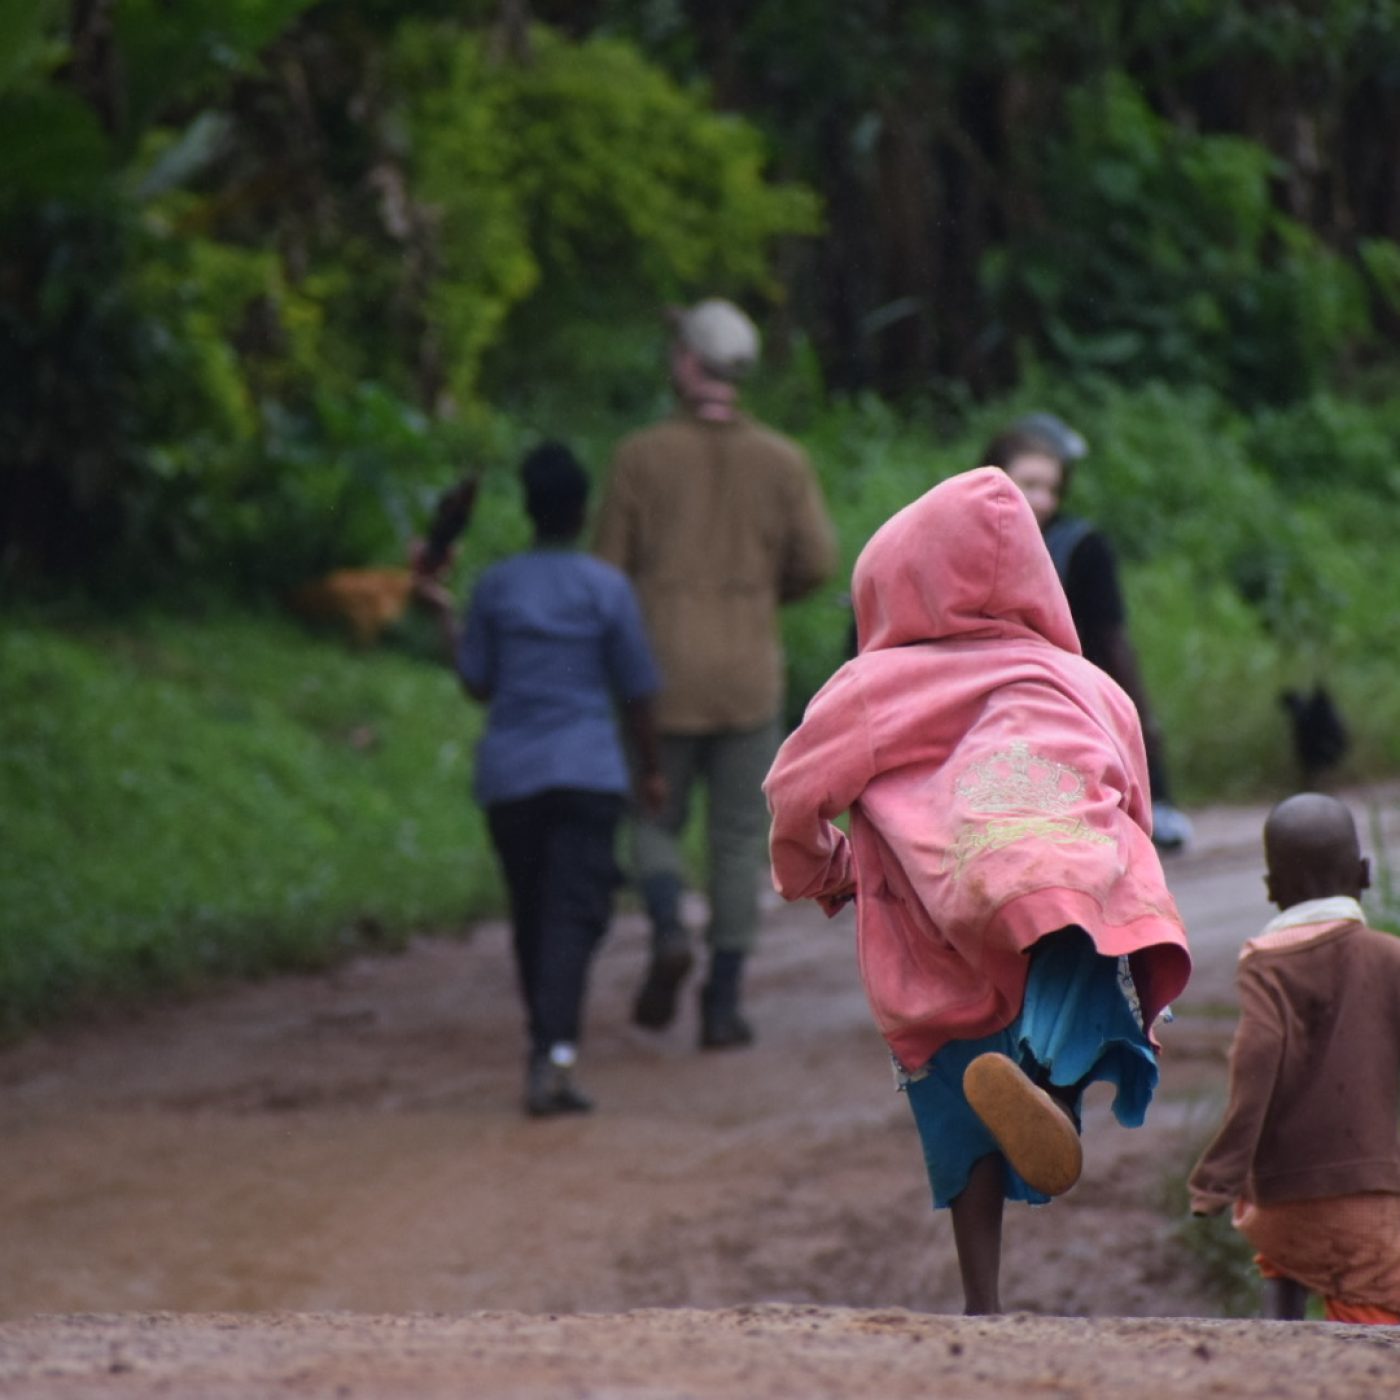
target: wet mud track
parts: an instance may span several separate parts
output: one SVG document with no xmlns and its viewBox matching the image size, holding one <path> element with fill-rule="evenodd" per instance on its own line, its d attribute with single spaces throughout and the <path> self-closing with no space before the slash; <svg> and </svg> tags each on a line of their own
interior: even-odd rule
<svg viewBox="0 0 1400 1400">
<path fill-rule="evenodd" d="M 160 1374 L 178 1374 L 182 1340 L 242 1354 L 248 1328 L 262 1336 L 270 1366 L 300 1326 L 319 1337 L 324 1357 L 350 1356 L 355 1330 L 323 1314 L 364 1314 L 365 1336 L 414 1337 L 430 1372 L 450 1351 L 452 1338 L 498 1356 L 498 1384 L 479 1393 L 553 1393 L 506 1385 L 517 1339 L 528 1334 L 547 1351 L 571 1335 L 586 1354 L 569 1315 L 719 1309 L 592 1319 L 624 1348 L 675 1347 L 695 1354 L 690 1377 L 674 1389 L 615 1387 L 572 1394 L 800 1393 L 798 1390 L 723 1390 L 706 1351 L 706 1319 L 743 1335 L 745 1316 L 779 1352 L 808 1332 L 854 1347 L 862 1308 L 897 1319 L 901 1346 L 951 1345 L 937 1327 L 954 1321 L 910 1314 L 954 1313 L 961 1304 L 947 1215 L 934 1216 L 903 1098 L 860 991 L 849 914 L 828 923 L 815 909 L 772 909 L 751 980 L 751 1007 L 761 1040 L 749 1051 L 702 1053 L 697 1050 L 694 987 L 686 987 L 683 1014 L 671 1031 L 649 1034 L 632 1028 L 626 1016 L 646 948 L 640 920 L 622 915 L 597 963 L 581 1077 L 600 1110 L 587 1118 L 528 1121 L 518 1107 L 523 1065 L 505 928 L 486 923 L 464 938 L 419 939 L 404 955 L 362 958 L 330 973 L 231 989 L 177 1006 L 59 1030 L 0 1054 L 0 1393 L 86 1394 L 83 1368 L 108 1344 L 145 1338 Z M 1007 1221 L 1005 1303 L 1024 1314 L 1135 1318 L 1210 1316 L 1218 1310 L 1197 1260 L 1183 1247 L 1170 1188 L 1210 1128 L 1223 1094 L 1224 1054 L 1232 1027 L 1232 961 L 1241 940 L 1267 917 L 1256 854 L 1259 813 L 1203 814 L 1200 844 L 1167 867 L 1197 954 L 1197 975 L 1164 1033 L 1163 1084 L 1145 1129 L 1126 1131 L 1112 1121 L 1104 1086 L 1090 1093 L 1084 1181 L 1065 1200 L 1041 1210 L 1010 1208 Z M 45 1345 L 89 1357 L 44 1390 L 37 1357 Z M 39 1320 L 33 1314 L 186 1314 L 107 1321 Z M 449 1314 L 430 1337 L 409 1314 Z M 536 1314 L 491 1325 L 465 1314 Z M 235 1348 L 226 1316 L 245 1314 Z M 1046 1379 L 1046 1394 L 1078 1394 Z"/>
</svg>

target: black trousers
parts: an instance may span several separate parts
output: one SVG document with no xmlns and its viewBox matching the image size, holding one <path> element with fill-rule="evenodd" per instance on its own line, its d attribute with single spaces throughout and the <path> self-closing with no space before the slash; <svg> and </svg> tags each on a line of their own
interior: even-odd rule
<svg viewBox="0 0 1400 1400">
<path fill-rule="evenodd" d="M 623 796 L 570 789 L 555 789 L 513 801 L 488 805 L 488 826 L 502 866 L 510 903 L 519 986 L 526 1011 L 532 1051 L 542 1052 L 558 1042 L 576 1043 L 580 1039 L 582 1010 L 590 961 L 609 924 L 614 891 L 620 880 L 615 854 L 615 834 L 624 806 Z"/>
</svg>

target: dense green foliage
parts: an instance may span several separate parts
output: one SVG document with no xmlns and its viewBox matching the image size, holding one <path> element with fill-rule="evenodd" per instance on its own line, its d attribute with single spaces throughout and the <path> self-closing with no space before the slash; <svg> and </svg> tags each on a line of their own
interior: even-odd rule
<svg viewBox="0 0 1400 1400">
<path fill-rule="evenodd" d="M 274 618 L 209 617 L 201 620 L 7 624 L 0 634 L 0 711 L 6 715 L 0 757 L 0 888 L 0 1034 L 53 1011 L 163 987 L 187 987 L 212 975 L 317 965 L 356 946 L 398 942 L 415 926 L 453 927 L 497 904 L 494 867 L 469 790 L 469 751 L 478 721 L 444 669 L 389 651 L 363 657 Z"/>
<path fill-rule="evenodd" d="M 1027 229 L 984 258 L 982 272 L 1003 324 L 1075 371 L 1109 370 L 1135 381 L 1153 377 L 1214 385 L 1245 397 L 1286 399 L 1326 382 L 1342 354 L 1363 349 L 1377 334 L 1361 264 L 1328 247 L 1307 225 L 1276 208 L 1271 187 L 1278 164 L 1264 147 L 1235 135 L 1203 134 L 1176 125 L 1153 111 L 1140 90 L 1120 71 L 1070 95 L 1066 138 L 1046 151 L 1045 222 Z M 1400 247 L 1380 240 L 1365 246 L 1372 260 L 1394 267 Z M 1383 310 L 1400 310 L 1394 277 L 1377 283 Z"/>
<path fill-rule="evenodd" d="M 703 89 L 680 87 L 621 40 L 568 43 L 541 29 L 522 35 L 522 54 L 501 53 L 485 28 L 432 19 L 436 5 L 406 6 L 393 20 L 375 3 L 322 7 L 293 25 L 308 0 L 189 0 L 176 23 L 159 4 L 73 5 L 65 35 L 60 8 L 33 0 L 14 9 L 31 20 L 0 90 L 0 386 L 0 577 L 33 591 L 76 583 L 128 594 L 201 582 L 245 594 L 280 589 L 332 566 L 397 554 L 434 493 L 469 461 L 478 465 L 504 431 L 479 389 L 481 356 L 506 340 L 511 315 L 554 323 L 643 315 L 701 285 L 737 294 L 773 292 L 772 241 L 817 228 L 811 194 L 766 180 L 764 146 L 752 126 L 709 110 Z M 599 286 L 625 289 L 609 303 Z"/>
<path fill-rule="evenodd" d="M 806 191 L 768 187 L 763 178 L 764 153 L 753 127 L 706 111 L 625 43 L 601 39 L 574 46 L 540 31 L 528 66 L 493 63 L 482 38 L 427 26 L 406 28 L 397 45 L 397 74 L 409 98 L 419 193 L 438 212 L 441 271 L 429 296 L 429 314 L 450 367 L 447 387 L 460 402 L 475 393 L 479 359 L 502 335 L 502 322 L 532 292 L 546 300 L 554 323 L 567 322 L 598 302 L 591 290 L 601 278 L 610 285 L 614 307 L 628 312 L 701 285 L 725 292 L 772 288 L 767 254 L 775 235 L 816 231 L 816 207 Z"/>
<path fill-rule="evenodd" d="M 812 347 L 826 387 L 1007 393 L 1039 364 L 1139 384 L 1203 385 L 1270 410 L 1389 371 L 1400 314 L 1400 208 L 1390 192 L 1400 123 L 1400 0 L 1297 3 L 989 0 L 966 6 L 849 6 L 829 0 L 760 0 L 752 5 L 568 3 L 502 4 L 184 0 L 176 12 L 154 1 L 10 0 L 0 40 L 0 581 L 36 592 L 79 583 L 107 594 L 157 589 L 272 592 L 329 566 L 395 556 L 429 497 L 467 461 L 490 460 L 540 402 L 639 415 L 648 407 L 650 328 L 661 301 L 721 290 L 768 311 L 778 353 Z"/>
<path fill-rule="evenodd" d="M 1004 389 L 1029 354 L 1073 369 L 1107 366 L 1132 381 L 1163 372 L 1223 384 L 1245 400 L 1275 399 L 1328 382 L 1339 367 L 1332 357 L 1359 358 L 1395 342 L 1399 209 L 1392 192 L 1400 145 L 1400 5 L 1393 0 L 1167 0 L 1147 5 L 1134 0 L 986 0 L 956 5 L 845 4 L 842 0 L 755 0 L 748 4 L 542 1 L 539 10 L 583 34 L 599 24 L 633 36 L 680 74 L 714 80 L 721 100 L 768 130 L 784 165 L 820 191 L 829 234 L 795 258 L 803 316 L 838 387 L 915 388 L 937 377 Z"/>
</svg>

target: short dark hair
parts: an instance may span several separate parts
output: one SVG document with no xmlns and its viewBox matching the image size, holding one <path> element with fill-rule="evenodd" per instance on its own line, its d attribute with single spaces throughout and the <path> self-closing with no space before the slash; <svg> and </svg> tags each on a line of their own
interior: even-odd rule
<svg viewBox="0 0 1400 1400">
<path fill-rule="evenodd" d="M 541 444 L 528 452 L 521 464 L 526 510 L 540 536 L 557 539 L 572 538 L 580 532 L 583 526 L 590 483 L 587 473 L 571 450 L 562 443 L 550 441 Z"/>
<path fill-rule="evenodd" d="M 1005 469 L 1019 457 L 1032 454 L 1048 456 L 1064 464 L 1063 455 L 1048 435 L 1018 427 L 1013 427 L 999 433 L 986 445 L 979 460 L 979 465 L 996 466 Z"/>
</svg>

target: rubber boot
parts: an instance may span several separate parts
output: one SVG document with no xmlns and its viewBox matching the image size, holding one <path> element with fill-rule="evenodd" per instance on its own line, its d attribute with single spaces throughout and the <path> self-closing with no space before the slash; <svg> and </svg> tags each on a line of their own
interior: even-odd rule
<svg viewBox="0 0 1400 1400">
<path fill-rule="evenodd" d="M 673 874 L 659 874 L 643 878 L 640 889 L 652 926 L 652 948 L 648 970 L 633 1007 L 633 1020 L 637 1025 L 654 1030 L 664 1029 L 674 1021 L 680 984 L 692 969 L 693 957 L 688 936 L 680 918 L 681 880 Z"/>
<path fill-rule="evenodd" d="M 717 950 L 712 955 L 709 976 L 700 996 L 701 1016 L 700 1045 L 702 1049 L 740 1048 L 752 1044 L 755 1038 L 752 1027 L 740 1011 L 740 993 L 745 954 L 731 950 Z"/>
</svg>

